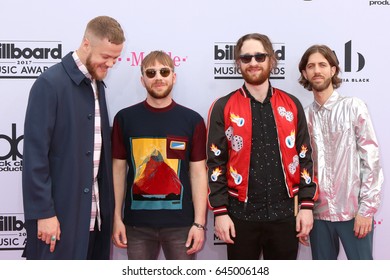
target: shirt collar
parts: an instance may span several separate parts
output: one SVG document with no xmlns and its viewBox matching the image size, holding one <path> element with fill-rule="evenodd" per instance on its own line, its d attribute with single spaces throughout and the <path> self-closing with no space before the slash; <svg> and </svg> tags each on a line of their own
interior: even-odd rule
<svg viewBox="0 0 390 280">
<path fill-rule="evenodd" d="M 74 51 L 72 55 L 73 58 L 80 71 L 89 79 L 92 80 L 92 76 L 91 75 L 88 71 L 86 67 L 81 61 L 78 55 L 77 56 L 77 51 Z"/>
<path fill-rule="evenodd" d="M 269 86 L 266 98 L 264 100 L 262 103 L 264 104 L 266 103 L 270 103 L 270 100 L 273 94 L 273 90 L 271 84 L 269 84 Z M 246 94 L 251 100 L 255 102 L 260 102 L 256 100 L 251 94 L 247 88 L 246 89 L 245 82 L 242 88 Z"/>
<path fill-rule="evenodd" d="M 323 108 L 327 110 L 331 111 L 334 106 L 339 98 L 340 95 L 339 94 L 337 91 L 333 91 L 332 95 L 331 95 L 325 103 L 326 104 L 321 105 L 316 101 L 314 101 L 314 107 L 315 111 L 318 111 Z"/>
</svg>

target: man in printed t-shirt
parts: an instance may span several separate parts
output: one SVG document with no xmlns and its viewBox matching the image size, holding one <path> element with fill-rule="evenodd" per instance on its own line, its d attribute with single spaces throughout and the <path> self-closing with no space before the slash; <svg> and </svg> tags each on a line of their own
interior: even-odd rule
<svg viewBox="0 0 390 280">
<path fill-rule="evenodd" d="M 163 51 L 153 51 L 144 58 L 141 65 L 141 81 L 147 92 L 146 100 L 140 103 L 119 111 L 115 117 L 113 128 L 113 169 L 114 175 L 115 207 L 113 237 L 114 243 L 118 248 L 127 248 L 128 259 L 157 259 L 161 246 L 166 259 L 195 259 L 195 254 L 203 247 L 207 204 L 207 178 L 205 161 L 206 155 L 206 130 L 203 118 L 197 113 L 176 103 L 172 98 L 171 93 L 176 80 L 173 60 Z M 127 166 L 127 187 L 124 186 Z M 123 201 L 125 201 L 124 212 L 122 216 Z"/>
</svg>

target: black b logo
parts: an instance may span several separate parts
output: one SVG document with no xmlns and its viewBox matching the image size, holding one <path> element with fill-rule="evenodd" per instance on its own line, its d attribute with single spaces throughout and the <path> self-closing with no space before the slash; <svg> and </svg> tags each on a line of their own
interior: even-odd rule
<svg viewBox="0 0 390 280">
<path fill-rule="evenodd" d="M 18 151 L 18 146 L 21 140 L 23 140 L 24 136 L 22 135 L 18 137 L 16 135 L 16 125 L 14 122 L 12 125 L 12 135 L 11 137 L 7 135 L 3 134 L 0 134 L 0 143 L 2 142 L 1 140 L 7 141 L 10 145 L 10 149 L 8 153 L 4 155 L 0 155 L 0 160 L 5 160 L 11 157 L 14 162 L 18 156 L 21 160 L 23 158 L 22 154 Z"/>
</svg>

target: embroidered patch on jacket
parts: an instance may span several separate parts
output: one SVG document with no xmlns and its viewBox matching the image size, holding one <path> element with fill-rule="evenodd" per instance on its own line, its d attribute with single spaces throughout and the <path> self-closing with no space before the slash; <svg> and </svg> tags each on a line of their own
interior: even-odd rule
<svg viewBox="0 0 390 280">
<path fill-rule="evenodd" d="M 308 150 L 306 145 L 302 145 L 301 148 L 301 150 L 299 154 L 300 158 L 305 158 L 306 156 L 306 154 Z"/>
<path fill-rule="evenodd" d="M 294 175 L 296 171 L 298 166 L 299 166 L 299 159 L 298 155 L 294 155 L 293 160 L 293 162 L 288 165 L 290 166 L 288 166 L 290 174 Z"/>
<path fill-rule="evenodd" d="M 241 184 L 242 180 L 242 175 L 240 175 L 237 171 L 237 170 L 232 167 L 230 167 L 230 174 L 234 180 L 235 184 L 237 185 Z"/>
<path fill-rule="evenodd" d="M 218 148 L 216 145 L 212 144 L 210 147 L 210 149 L 214 154 L 215 156 L 219 156 L 221 154 L 221 150 L 219 149 Z"/>
<path fill-rule="evenodd" d="M 286 137 L 285 142 L 287 147 L 291 149 L 292 148 L 295 146 L 295 130 L 292 130 L 289 136 Z"/>
<path fill-rule="evenodd" d="M 214 169 L 210 177 L 213 182 L 216 182 L 217 181 L 219 176 L 222 174 L 222 170 L 218 167 Z"/>
<path fill-rule="evenodd" d="M 230 116 L 231 121 L 237 124 L 237 126 L 242 127 L 244 125 L 245 121 L 245 119 L 240 117 L 239 115 L 235 115 L 234 113 L 231 113 Z"/>
<path fill-rule="evenodd" d="M 288 122 L 292 122 L 294 120 L 294 116 L 292 112 L 291 111 L 287 111 L 285 108 L 280 106 L 280 107 L 277 108 L 278 112 L 281 117 L 285 117 Z"/>
<path fill-rule="evenodd" d="M 311 182 L 311 178 L 309 172 L 308 173 L 307 169 L 304 168 L 302 172 L 301 173 L 301 177 L 305 180 L 306 184 L 310 184 Z"/>
</svg>

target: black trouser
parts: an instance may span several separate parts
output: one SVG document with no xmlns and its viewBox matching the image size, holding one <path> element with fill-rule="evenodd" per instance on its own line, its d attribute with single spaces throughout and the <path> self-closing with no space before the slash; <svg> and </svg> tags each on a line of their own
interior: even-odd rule
<svg viewBox="0 0 390 280">
<path fill-rule="evenodd" d="M 298 238 L 296 237 L 297 233 L 295 229 L 295 217 L 292 217 L 281 220 L 269 222 L 249 222 L 231 217 L 234 223 L 236 233 L 236 237 L 233 239 L 235 244 L 228 244 L 227 246 L 228 260 L 254 260 L 259 259 L 262 252 L 264 260 L 292 260 L 297 258 L 298 248 Z"/>
<path fill-rule="evenodd" d="M 88 250 L 87 255 L 87 260 L 98 260 L 102 258 L 102 252 L 101 245 L 103 244 L 102 237 L 102 232 L 98 230 L 98 226 L 96 221 L 94 231 L 90 231 L 89 242 Z"/>
</svg>

